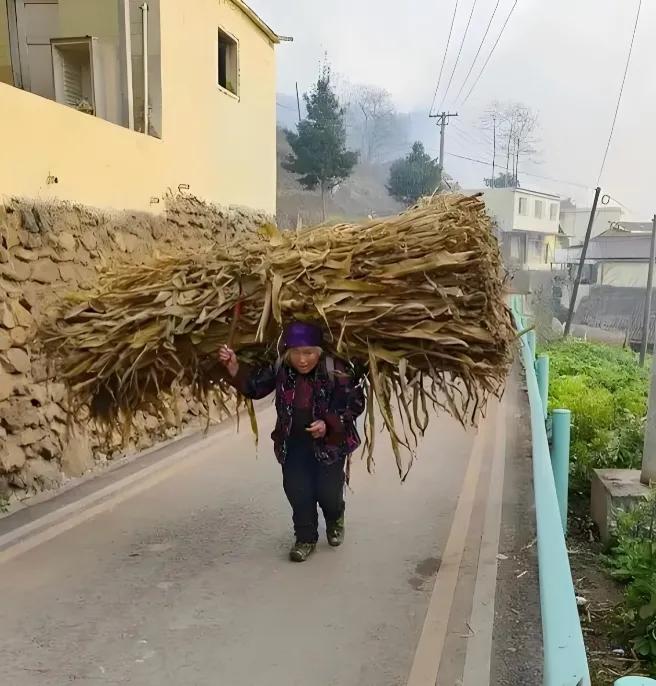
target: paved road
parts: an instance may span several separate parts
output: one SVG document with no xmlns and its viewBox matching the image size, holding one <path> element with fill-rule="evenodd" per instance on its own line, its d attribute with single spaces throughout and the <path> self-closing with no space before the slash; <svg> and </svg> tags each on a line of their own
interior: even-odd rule
<svg viewBox="0 0 656 686">
<path fill-rule="evenodd" d="M 229 432 L 200 444 L 163 479 L 123 502 L 107 501 L 96 516 L 21 554 L 0 560 L 3 596 L 0 605 L 0 657 L 3 683 L 18 686 L 129 684 L 144 686 L 404 686 L 422 647 L 430 663 L 442 607 L 448 620 L 452 601 L 460 616 L 450 619 L 448 635 L 441 637 L 449 658 L 441 667 L 439 683 L 454 686 L 450 662 L 462 673 L 465 653 L 457 647 L 465 638 L 469 621 L 490 479 L 493 436 L 485 439 L 466 432 L 446 417 L 434 420 L 407 483 L 400 485 L 385 436 L 378 441 L 377 473 L 369 477 L 361 464 L 354 469 L 347 516 L 347 542 L 337 551 L 322 543 L 314 557 L 304 565 L 292 565 L 286 558 L 291 541 L 289 508 L 282 492 L 280 473 L 267 440 L 256 460 L 250 435 Z M 261 413 L 262 433 L 272 424 L 272 410 Z M 466 534 L 475 543 L 454 556 Z M 434 589 L 434 581 L 446 547 L 448 556 Z M 469 519 L 463 488 L 469 488 L 471 498 Z M 469 469 L 480 441 L 478 467 Z M 476 598 L 487 592 L 483 584 Z"/>
</svg>

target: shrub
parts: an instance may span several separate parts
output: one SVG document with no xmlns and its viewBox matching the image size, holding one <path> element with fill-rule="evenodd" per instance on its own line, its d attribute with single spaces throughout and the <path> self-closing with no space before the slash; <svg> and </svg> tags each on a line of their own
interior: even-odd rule
<svg viewBox="0 0 656 686">
<path fill-rule="evenodd" d="M 617 627 L 620 637 L 629 643 L 638 655 L 656 665 L 656 499 L 653 495 L 648 500 L 629 511 L 618 513 L 615 531 L 615 544 L 607 560 L 612 576 L 626 585 L 624 602 L 617 614 Z"/>
<path fill-rule="evenodd" d="M 572 486 L 580 488 L 586 483 L 592 470 L 598 468 L 634 468 L 640 465 L 647 407 L 648 371 L 639 367 L 632 352 L 619 348 L 567 339 L 550 345 L 544 350 L 551 356 L 550 408 L 569 408 L 572 412 Z"/>
</svg>

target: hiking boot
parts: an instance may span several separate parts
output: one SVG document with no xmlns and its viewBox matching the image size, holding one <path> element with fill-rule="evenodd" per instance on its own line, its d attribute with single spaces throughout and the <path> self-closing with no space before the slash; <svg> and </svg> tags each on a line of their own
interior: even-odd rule
<svg viewBox="0 0 656 686">
<path fill-rule="evenodd" d="M 327 539 L 330 546 L 334 547 L 338 547 L 343 544 L 344 539 L 345 527 L 344 518 L 343 516 L 335 522 L 327 524 Z"/>
<path fill-rule="evenodd" d="M 292 548 L 289 555 L 291 561 L 300 563 L 306 561 L 314 551 L 317 545 L 313 543 L 303 543 L 297 541 Z"/>
</svg>

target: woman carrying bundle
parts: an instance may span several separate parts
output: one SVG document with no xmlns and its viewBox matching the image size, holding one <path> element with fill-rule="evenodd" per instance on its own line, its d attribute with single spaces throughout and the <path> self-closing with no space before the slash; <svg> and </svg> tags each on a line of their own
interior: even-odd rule
<svg viewBox="0 0 656 686">
<path fill-rule="evenodd" d="M 311 324 L 294 322 L 285 329 L 282 340 L 283 354 L 280 363 L 252 369 L 239 361 L 234 351 L 224 345 L 219 354 L 220 360 L 227 370 L 229 382 L 246 397 L 260 400 L 275 391 L 277 422 L 272 435 L 276 457 L 282 466 L 284 490 L 292 508 L 296 541 L 290 552 L 290 560 L 304 562 L 315 549 L 318 538 L 318 504 L 325 517 L 328 542 L 333 548 L 342 544 L 344 537 L 344 489 L 347 458 L 361 445 L 355 422 L 365 409 L 364 393 L 345 363 L 324 354 L 321 329 Z"/>
</svg>

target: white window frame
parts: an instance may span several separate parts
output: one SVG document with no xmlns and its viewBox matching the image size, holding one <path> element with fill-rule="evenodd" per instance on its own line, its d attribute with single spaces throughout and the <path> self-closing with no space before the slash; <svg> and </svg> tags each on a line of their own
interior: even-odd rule
<svg viewBox="0 0 656 686">
<path fill-rule="evenodd" d="M 540 199 L 534 199 L 534 217 L 537 219 L 544 219 L 544 201 Z"/>
<path fill-rule="evenodd" d="M 528 198 L 525 196 L 519 196 L 518 201 L 518 212 L 519 216 L 528 216 Z"/>
<path fill-rule="evenodd" d="M 103 100 L 98 96 L 102 89 L 102 73 L 98 53 L 98 37 L 51 38 L 51 48 L 55 93 L 55 102 L 68 106 L 64 99 L 64 87 L 62 65 L 64 57 L 62 50 L 79 46 L 88 48 L 89 59 L 90 95 L 90 104 L 93 110 L 93 115 L 105 120 L 106 114 Z"/>
<path fill-rule="evenodd" d="M 558 219 L 558 203 L 551 202 L 550 207 L 550 216 L 549 214 L 550 221 L 554 221 Z"/>
<path fill-rule="evenodd" d="M 218 26 L 217 30 L 216 53 L 216 81 L 218 89 L 223 93 L 239 101 L 240 99 L 240 43 L 238 38 L 221 26 Z M 234 44 L 235 56 L 235 62 L 234 71 L 236 84 L 235 82 L 235 92 L 220 84 L 220 42 L 221 34 Z"/>
</svg>

